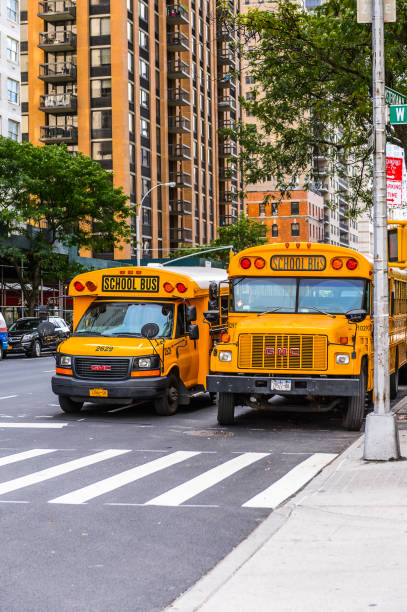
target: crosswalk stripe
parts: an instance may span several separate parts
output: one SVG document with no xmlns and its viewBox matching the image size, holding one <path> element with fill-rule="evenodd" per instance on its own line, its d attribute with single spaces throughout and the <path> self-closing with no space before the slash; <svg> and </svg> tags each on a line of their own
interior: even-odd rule
<svg viewBox="0 0 407 612">
<path fill-rule="evenodd" d="M 277 481 L 263 491 L 244 503 L 242 507 L 261 508 L 275 508 L 295 493 L 315 476 L 321 470 L 337 456 L 337 454 L 320 453 L 316 453 L 299 464 Z"/>
<path fill-rule="evenodd" d="M 61 429 L 67 426 L 69 423 L 36 423 L 20 422 L 14 423 L 16 422 L 9 422 L 1 423 L 0 421 L 0 429 L 5 428 L 20 428 L 43 429 Z"/>
<path fill-rule="evenodd" d="M 265 453 L 247 452 L 212 469 L 170 490 L 163 494 L 148 501 L 145 505 L 177 506 L 207 489 L 227 478 L 238 471 L 263 458 L 269 455 L 269 453 Z"/>
<path fill-rule="evenodd" d="M 17 478 L 4 482 L 0 483 L 0 495 L 23 488 L 30 485 L 36 484 L 55 477 L 66 474 L 75 470 L 95 464 L 101 461 L 121 455 L 131 451 L 128 450 L 109 449 L 104 451 L 98 452 L 88 456 L 73 460 Z"/>
<path fill-rule="evenodd" d="M 185 451 L 178 451 L 130 469 L 82 488 L 49 501 L 49 503 L 62 504 L 80 504 L 130 483 L 150 475 L 163 469 L 169 467 L 199 454 L 199 452 Z"/>
<path fill-rule="evenodd" d="M 36 457 L 55 452 L 56 449 L 33 449 L 31 450 L 17 453 L 0 458 L 0 466 L 8 465 L 14 463 L 27 459 Z"/>
</svg>

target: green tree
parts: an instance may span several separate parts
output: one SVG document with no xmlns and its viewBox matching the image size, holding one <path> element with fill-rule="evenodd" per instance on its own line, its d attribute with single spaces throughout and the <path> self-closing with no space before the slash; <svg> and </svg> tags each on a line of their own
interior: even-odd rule
<svg viewBox="0 0 407 612">
<path fill-rule="evenodd" d="M 126 196 L 120 188 L 114 188 L 111 175 L 88 157 L 79 153 L 75 155 L 70 154 L 65 146 L 34 146 L 29 143 L 18 143 L 10 139 L 0 138 L 0 255 L 14 266 L 29 311 L 32 315 L 38 297 L 41 281 L 60 280 L 65 281 L 84 268 L 76 264 L 69 263 L 66 253 L 70 247 L 92 249 L 100 252 L 129 239 L 130 231 L 127 220 L 130 214 Z"/>
<path fill-rule="evenodd" d="M 238 29 L 250 50 L 245 55 L 244 76 L 250 75 L 254 78 L 251 100 L 242 102 L 253 117 L 258 120 L 256 125 L 238 123 L 235 128 L 225 133 L 241 142 L 242 148 L 241 162 L 247 182 L 259 182 L 272 175 L 276 182 L 276 189 L 283 191 L 291 189 L 297 177 L 305 175 L 306 187 L 322 183 L 324 157 L 341 178 L 347 176 L 346 165 L 352 164 L 349 204 L 352 212 L 357 213 L 358 202 L 363 202 L 363 207 L 371 205 L 372 52 L 371 47 L 371 25 L 356 23 L 356 0 L 329 0 L 313 11 L 308 13 L 301 8 L 302 3 L 275 0 L 272 10 L 249 9 L 246 15 L 239 15 L 236 21 L 227 21 L 228 27 Z M 397 22 L 385 24 L 385 39 L 386 85 L 406 94 L 407 52 L 407 1 L 397 0 Z M 407 155 L 407 125 L 389 127 L 389 137 L 398 138 Z M 315 164 L 315 156 L 319 156 L 320 164 Z"/>
</svg>

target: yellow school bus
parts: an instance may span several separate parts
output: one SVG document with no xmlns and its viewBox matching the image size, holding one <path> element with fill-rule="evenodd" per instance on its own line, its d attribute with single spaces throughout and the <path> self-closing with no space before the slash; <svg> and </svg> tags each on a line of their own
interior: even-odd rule
<svg viewBox="0 0 407 612">
<path fill-rule="evenodd" d="M 229 266 L 230 291 L 227 332 L 213 349 L 207 385 L 209 391 L 218 393 L 218 422 L 223 425 L 233 425 L 236 404 L 254 407 L 271 406 L 268 400 L 274 395 L 303 396 L 308 410 L 342 407 L 345 428 L 358 431 L 362 424 L 367 400 L 373 389 L 373 367 L 372 264 L 362 255 L 350 249 L 327 244 L 307 243 L 286 243 L 259 246 L 247 249 L 232 257 Z M 400 371 L 405 377 L 406 349 L 407 272 L 390 268 L 389 274 L 390 352 L 389 372 L 391 397 L 396 397 Z M 310 397 L 318 400 L 313 403 L 308 401 Z"/>
<path fill-rule="evenodd" d="M 180 404 L 187 405 L 195 395 L 206 391 L 206 377 L 209 371 L 209 356 L 216 329 L 220 329 L 218 320 L 216 326 L 208 325 L 203 316 L 205 310 L 219 304 L 221 297 L 228 294 L 226 270 L 211 268 L 161 267 L 122 267 L 105 269 L 81 274 L 73 279 L 69 288 L 69 295 L 73 297 L 73 335 L 59 345 L 56 360 L 56 373 L 52 380 L 52 388 L 63 411 L 73 413 L 80 411 L 84 402 L 126 404 L 145 399 L 154 401 L 156 413 L 163 416 L 174 414 Z M 219 293 L 210 295 L 210 284 L 216 288 L 220 285 Z"/>
</svg>

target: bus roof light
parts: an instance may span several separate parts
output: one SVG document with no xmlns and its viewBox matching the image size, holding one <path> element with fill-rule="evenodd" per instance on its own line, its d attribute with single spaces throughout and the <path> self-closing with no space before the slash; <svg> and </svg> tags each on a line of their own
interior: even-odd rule
<svg viewBox="0 0 407 612">
<path fill-rule="evenodd" d="M 80 281 L 76 281 L 74 284 L 74 289 L 80 292 L 84 290 L 85 288 L 85 287 Z"/>
<path fill-rule="evenodd" d="M 90 280 L 86 282 L 86 286 L 88 289 L 88 290 L 93 292 L 96 291 L 97 287 L 97 285 L 91 281 Z"/>
<path fill-rule="evenodd" d="M 358 265 L 358 264 L 357 260 L 351 258 L 347 260 L 346 265 L 347 268 L 352 271 L 356 269 Z"/>
<path fill-rule="evenodd" d="M 290 248 L 288 247 L 290 246 L 288 242 L 286 242 L 285 245 L 286 248 Z"/>
<path fill-rule="evenodd" d="M 172 284 L 168 282 L 165 282 L 163 286 L 164 290 L 168 293 L 172 293 L 174 290 L 174 288 Z"/>
<path fill-rule="evenodd" d="M 251 266 L 251 261 L 249 258 L 245 257 L 240 260 L 240 266 L 244 269 L 249 269 Z"/>
<path fill-rule="evenodd" d="M 176 288 L 178 292 L 183 293 L 185 293 L 187 291 L 187 287 L 182 283 L 181 284 L 180 282 L 176 284 Z"/>
<path fill-rule="evenodd" d="M 129 270 L 128 269 L 127 274 L 132 275 L 134 273 L 133 270 Z"/>
<path fill-rule="evenodd" d="M 265 266 L 265 261 L 263 258 L 259 257 L 257 259 L 256 257 L 254 264 L 257 269 L 263 269 Z"/>
<path fill-rule="evenodd" d="M 296 243 L 296 248 L 299 249 L 301 245 L 300 243 Z"/>
<path fill-rule="evenodd" d="M 125 271 L 123 270 L 121 270 L 119 271 L 120 275 L 124 275 L 125 273 Z"/>
<path fill-rule="evenodd" d="M 311 243 L 307 243 L 307 248 L 310 249 L 311 247 Z"/>
<path fill-rule="evenodd" d="M 343 266 L 343 261 L 339 258 L 335 258 L 331 261 L 331 265 L 334 270 L 340 270 Z"/>
</svg>

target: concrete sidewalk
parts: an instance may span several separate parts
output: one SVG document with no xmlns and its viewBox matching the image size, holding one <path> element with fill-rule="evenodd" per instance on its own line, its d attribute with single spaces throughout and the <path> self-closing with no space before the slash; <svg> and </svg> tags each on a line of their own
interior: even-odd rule
<svg viewBox="0 0 407 612">
<path fill-rule="evenodd" d="M 298 612 L 357 612 L 372 609 L 384 612 L 407 612 L 407 461 L 385 462 L 364 462 L 363 457 L 363 435 L 289 502 L 275 511 L 243 542 L 208 574 L 166 610 L 173 612 Z M 407 457 L 407 430 L 400 429 L 401 456 Z M 400 428 L 406 422 L 400 419 Z"/>
</svg>

